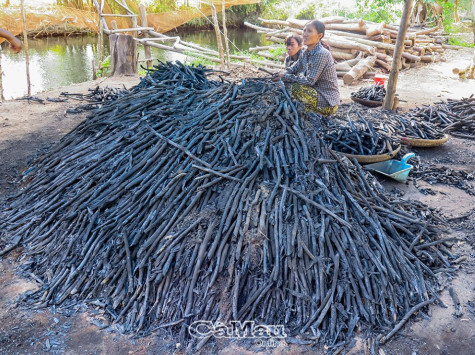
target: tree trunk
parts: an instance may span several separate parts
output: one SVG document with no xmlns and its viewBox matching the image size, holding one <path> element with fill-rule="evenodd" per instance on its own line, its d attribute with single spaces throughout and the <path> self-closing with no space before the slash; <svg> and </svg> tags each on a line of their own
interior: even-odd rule
<svg viewBox="0 0 475 355">
<path fill-rule="evenodd" d="M 475 0 L 472 0 L 472 12 L 471 10 L 472 17 L 471 15 L 472 19 L 472 27 L 474 38 L 474 45 L 475 43 Z"/>
<path fill-rule="evenodd" d="M 391 67 L 387 62 L 377 59 L 376 60 L 376 64 L 383 68 L 388 72 L 392 71 L 391 70 Z"/>
<path fill-rule="evenodd" d="M 136 43 L 131 35 L 117 34 L 113 34 L 109 36 L 110 42 L 111 64 L 111 76 L 117 76 L 129 74 L 137 74 L 137 68 L 136 53 L 137 55 Z"/>
<path fill-rule="evenodd" d="M 404 0 L 404 8 L 399 29 L 398 37 L 396 42 L 394 54 L 391 71 L 388 82 L 387 93 L 383 105 L 384 109 L 391 110 L 393 109 L 399 72 L 399 68 L 401 61 L 401 57 L 404 50 L 404 40 L 406 36 L 407 31 L 411 12 L 413 3 L 413 0 Z"/>
<path fill-rule="evenodd" d="M 356 57 L 356 53 L 352 54 L 353 53 L 348 53 L 340 51 L 332 50 L 331 53 L 332 57 L 337 60 L 348 60 L 352 59 Z"/>
<path fill-rule="evenodd" d="M 455 6 L 454 10 L 455 22 L 458 23 L 459 21 L 458 11 L 459 5 L 459 0 L 455 0 Z"/>
<path fill-rule="evenodd" d="M 24 0 L 21 0 L 21 10 L 23 26 L 23 47 L 25 54 L 26 71 L 27 85 L 27 95 L 31 97 L 31 83 L 30 79 L 29 60 L 28 41 L 26 25 L 26 19 L 24 7 Z"/>
<path fill-rule="evenodd" d="M 349 31 L 365 33 L 366 35 L 366 26 L 364 22 L 360 22 L 358 23 L 354 23 L 344 24 L 334 23 L 325 25 L 325 29 L 332 30 L 336 30 Z"/>
<path fill-rule="evenodd" d="M 383 22 L 381 23 L 367 25 L 366 30 L 366 36 L 369 37 L 380 34 L 382 34 L 385 26 L 385 23 Z"/>
<path fill-rule="evenodd" d="M 375 56 L 371 56 L 364 59 L 363 59 L 351 69 L 348 73 L 343 76 L 343 80 L 346 85 L 350 84 L 351 83 L 361 77 L 370 69 L 375 65 L 376 58 Z"/>
<path fill-rule="evenodd" d="M 98 13 L 98 37 L 99 67 L 101 66 L 104 59 L 104 31 L 102 18 L 102 12 L 104 4 L 104 0 L 101 0 L 101 4 L 99 8 L 97 9 Z"/>
<path fill-rule="evenodd" d="M 3 90 L 3 84 L 2 82 L 3 74 L 1 61 L 2 57 L 2 50 L 0 46 L 0 102 L 3 102 L 5 100 Z"/>
<path fill-rule="evenodd" d="M 222 19 L 223 31 L 225 47 L 226 56 L 226 60 L 228 68 L 229 68 L 230 59 L 229 46 L 229 42 L 227 34 L 226 18 L 226 14 L 225 9 L 226 11 L 225 4 L 225 0 L 222 0 Z"/>
<path fill-rule="evenodd" d="M 148 23 L 147 19 L 146 8 L 144 4 L 140 3 L 139 7 L 141 22 L 141 26 L 144 27 L 148 27 Z M 144 49 L 145 59 L 147 60 L 146 63 L 147 68 L 151 68 L 152 66 L 152 62 L 151 47 L 147 45 L 144 45 Z M 144 34 L 145 39 L 148 35 L 146 31 Z"/>
<path fill-rule="evenodd" d="M 336 48 L 355 49 L 361 51 L 366 52 L 372 55 L 375 53 L 375 48 L 364 44 L 354 42 L 354 41 L 349 40 L 345 40 L 340 37 L 334 35 L 332 36 L 325 37 L 325 42 L 330 45 L 332 49 Z M 335 49 L 338 50 L 340 49 Z"/>
</svg>

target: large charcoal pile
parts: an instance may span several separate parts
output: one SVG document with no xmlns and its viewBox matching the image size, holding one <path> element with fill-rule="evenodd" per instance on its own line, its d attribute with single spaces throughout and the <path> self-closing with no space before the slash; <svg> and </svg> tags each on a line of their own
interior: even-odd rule
<svg viewBox="0 0 475 355">
<path fill-rule="evenodd" d="M 189 338 L 187 325 L 197 320 L 254 320 L 260 323 L 285 325 L 287 335 L 323 341 L 331 347 L 342 346 L 357 332 L 387 331 L 403 318 L 437 299 L 434 273 L 449 266 L 446 247 L 442 249 L 437 217 L 422 204 L 394 200 L 381 189 L 376 181 L 351 162 L 332 155 L 319 137 L 310 117 L 293 104 L 283 86 L 263 79 L 244 80 L 240 84 L 209 82 L 204 69 L 163 63 L 128 94 L 100 107 L 28 170 L 19 193 L 6 201 L 0 224 L 0 255 L 21 243 L 25 248 L 25 270 L 35 276 L 41 287 L 26 300 L 41 306 L 87 302 L 102 306 L 113 322 L 122 326 L 124 330 L 144 334 L 157 327 L 168 325 L 185 343 Z"/>
</svg>

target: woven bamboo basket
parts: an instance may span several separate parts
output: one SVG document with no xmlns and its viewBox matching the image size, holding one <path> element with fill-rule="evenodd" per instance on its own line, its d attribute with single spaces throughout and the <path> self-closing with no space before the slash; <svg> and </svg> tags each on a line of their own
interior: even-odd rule
<svg viewBox="0 0 475 355">
<path fill-rule="evenodd" d="M 434 147 L 439 146 L 445 143 L 448 139 L 448 135 L 446 133 L 443 138 L 439 139 L 417 139 L 405 137 L 400 137 L 401 143 L 409 145 L 415 147 Z"/>
<path fill-rule="evenodd" d="M 382 106 L 383 102 L 382 101 L 378 101 L 362 99 L 351 96 L 350 96 L 353 101 L 361 104 L 368 107 L 375 107 Z"/>
<path fill-rule="evenodd" d="M 392 158 L 397 155 L 397 154 L 401 148 L 401 144 L 398 147 L 394 149 L 392 153 L 389 153 L 377 155 L 356 155 L 338 152 L 334 151 L 336 153 L 341 154 L 345 156 L 350 159 L 354 158 L 360 163 L 374 163 L 388 160 Z"/>
</svg>

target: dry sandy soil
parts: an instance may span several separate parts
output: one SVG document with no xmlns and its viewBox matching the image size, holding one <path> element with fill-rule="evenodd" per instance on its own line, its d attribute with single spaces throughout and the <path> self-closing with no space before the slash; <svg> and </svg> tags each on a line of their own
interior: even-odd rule
<svg viewBox="0 0 475 355">
<path fill-rule="evenodd" d="M 475 340 L 475 316 L 464 306 L 469 302 L 475 302 L 475 255 L 473 247 L 475 228 L 475 197 L 457 188 L 438 184 L 430 185 L 420 182 L 420 187 L 431 189 L 434 193 L 425 195 L 411 183 L 402 184 L 381 180 L 388 190 L 404 194 L 404 198 L 419 200 L 437 209 L 448 218 L 468 216 L 464 219 L 453 219 L 450 232 L 460 240 L 453 246 L 453 253 L 461 257 L 456 264 L 459 272 L 453 279 L 441 275 L 441 282 L 446 286 L 440 297 L 449 308 L 430 307 L 430 319 L 410 323 L 379 351 L 380 354 L 474 354 Z M 80 309 L 54 310 L 28 310 L 16 305 L 16 300 L 23 292 L 34 287 L 33 283 L 19 277 L 14 269 L 20 264 L 21 252 L 17 250 L 0 260 L 0 354 L 40 354 L 44 353 L 67 354 L 151 354 L 180 352 L 170 334 L 163 332 L 145 338 L 137 339 L 99 329 L 92 323 L 94 315 Z M 77 101 L 42 104 L 23 101 L 7 101 L 0 105 L 0 199 L 17 189 L 12 182 L 36 155 L 56 142 L 85 118 L 86 114 L 70 114 L 65 111 L 77 105 Z M 402 101 L 400 108 L 405 109 L 449 98 L 459 99 L 475 93 L 475 81 L 461 81 L 450 72 L 454 65 L 469 63 L 473 50 L 446 51 L 447 62 L 436 63 L 402 72 L 399 79 L 398 94 Z M 475 174 L 475 141 L 452 138 L 446 144 L 436 149 L 413 149 L 423 160 L 458 170 L 463 169 Z M 212 342 L 205 348 L 204 353 L 242 354 L 263 353 L 271 354 L 325 353 L 323 348 L 291 345 L 282 342 L 265 348 L 252 343 L 228 342 Z M 139 82 L 138 77 L 102 79 L 58 89 L 37 95 L 41 98 L 58 97 L 62 91 L 87 93 L 87 89 L 97 86 L 131 87 Z M 456 318 L 454 304 L 447 290 L 450 285 L 454 288 L 462 304 L 463 316 Z M 341 86 L 343 102 L 349 102 L 349 94 L 359 87 L 369 85 L 367 81 L 351 86 Z M 365 344 L 360 339 L 350 353 L 363 354 Z M 249 75 L 258 76 L 257 72 L 251 70 Z"/>
</svg>

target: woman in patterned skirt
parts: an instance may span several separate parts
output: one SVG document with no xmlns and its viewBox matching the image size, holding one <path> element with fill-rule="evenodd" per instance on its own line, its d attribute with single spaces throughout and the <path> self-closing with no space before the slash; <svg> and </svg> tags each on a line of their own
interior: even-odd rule
<svg viewBox="0 0 475 355">
<path fill-rule="evenodd" d="M 291 93 L 294 98 L 304 103 L 307 109 L 325 115 L 330 115 L 335 113 L 340 102 L 340 98 L 336 71 L 333 58 L 329 50 L 325 48 L 321 41 L 325 32 L 325 27 L 322 22 L 315 20 L 305 26 L 303 34 L 304 44 L 308 47 L 302 50 L 302 54 L 296 63 L 290 67 L 287 67 L 285 72 L 278 73 L 278 77 L 285 82 L 291 83 Z"/>
</svg>

